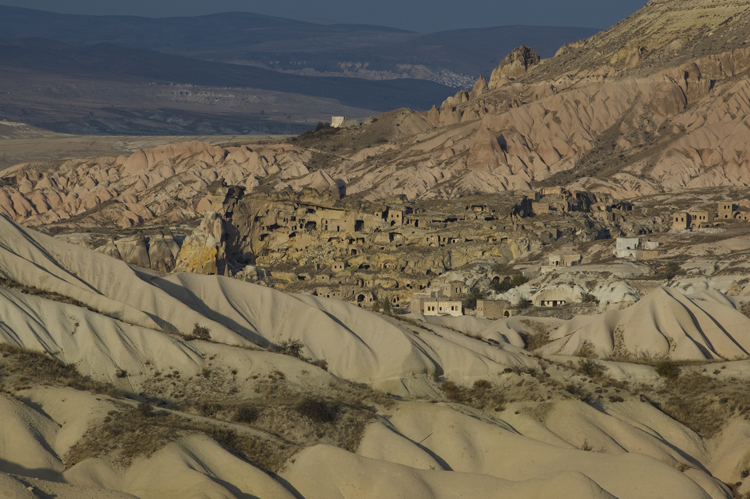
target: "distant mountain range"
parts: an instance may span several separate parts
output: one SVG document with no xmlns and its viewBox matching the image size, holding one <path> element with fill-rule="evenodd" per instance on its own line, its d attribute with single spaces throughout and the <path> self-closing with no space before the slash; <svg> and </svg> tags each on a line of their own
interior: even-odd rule
<svg viewBox="0 0 750 499">
<path fill-rule="evenodd" d="M 423 34 L 379 26 L 339 24 L 325 25 L 248 13 L 225 13 L 198 17 L 148 18 L 121 16 L 87 16 L 59 14 L 20 8 L 0 6 L 0 36 L 8 38 L 48 38 L 76 45 L 88 45 L 105 43 L 178 54 L 209 60 L 257 65 L 270 69 L 320 72 L 359 73 L 372 79 L 405 74 L 405 66 L 420 65 L 434 75 L 449 71 L 475 79 L 481 73 L 487 74 L 514 48 L 521 44 L 532 46 L 543 57 L 551 57 L 563 44 L 589 37 L 595 33 L 595 29 L 528 26 L 510 26 L 480 29 L 469 29 Z M 382 73 L 379 77 L 368 72 Z"/>
<path fill-rule="evenodd" d="M 562 45 L 591 35 L 595 30 L 584 28 L 552 28 L 517 26 L 420 34 L 380 26 L 358 25 L 325 25 L 246 13 L 231 13 L 197 17 L 151 19 L 138 17 L 66 15 L 0 5 L 0 117 L 55 130 L 78 133 L 261 133 L 298 132 L 333 114 L 361 117 L 401 107 L 423 110 L 443 101 L 455 88 L 471 85 L 481 73 L 488 75 L 504 56 L 520 44 L 532 45 L 542 56 L 549 57 Z M 165 89 L 169 85 L 186 88 Z M 158 108 L 158 113 L 143 112 Z"/>
</svg>

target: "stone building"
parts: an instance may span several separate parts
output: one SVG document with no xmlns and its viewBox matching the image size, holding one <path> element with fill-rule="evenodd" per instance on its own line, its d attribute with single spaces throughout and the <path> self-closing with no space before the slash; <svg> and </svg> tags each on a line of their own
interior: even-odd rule
<svg viewBox="0 0 750 499">
<path fill-rule="evenodd" d="M 737 208 L 735 204 L 731 202 L 725 201 L 719 201 L 718 204 L 717 214 L 719 219 L 730 219 L 734 218 L 734 215 L 737 210 Z"/>
<path fill-rule="evenodd" d="M 438 285 L 442 292 L 442 296 L 449 298 L 464 295 L 468 293 L 469 289 L 467 285 L 461 281 L 451 281 Z"/>
<path fill-rule="evenodd" d="M 541 267 L 541 272 L 546 273 L 550 272 L 556 269 L 556 268 L 578 266 L 582 260 L 582 256 L 579 254 L 553 254 L 548 256 L 548 265 Z"/>
<path fill-rule="evenodd" d="M 638 260 L 657 258 L 660 253 L 656 250 L 659 246 L 659 242 L 650 241 L 636 237 L 627 237 L 623 238 L 617 238 L 615 250 L 612 252 L 616 258 L 632 258 Z"/>
<path fill-rule="evenodd" d="M 442 290 L 438 288 L 430 288 L 421 292 L 416 292 L 412 294 L 410 305 L 410 313 L 422 314 L 424 310 L 424 303 L 428 301 L 434 301 L 443 297 Z"/>
<path fill-rule="evenodd" d="M 512 308 L 510 302 L 506 300 L 477 300 L 476 312 L 476 317 L 486 318 L 494 320 L 505 317 L 509 317 L 513 315 Z"/>
<path fill-rule="evenodd" d="M 671 220 L 671 228 L 674 230 L 686 230 L 704 227 L 714 222 L 714 215 L 708 211 L 695 210 L 693 211 L 684 211 L 673 213 Z M 721 209 L 720 211 L 720 219 L 721 217 Z"/>
<path fill-rule="evenodd" d="M 423 315 L 428 316 L 441 316 L 448 315 L 456 317 L 463 315 L 463 305 L 461 301 L 445 301 L 432 300 L 423 302 Z"/>
<path fill-rule="evenodd" d="M 544 307 L 557 307 L 564 306 L 575 301 L 579 301 L 580 297 L 578 296 L 571 290 L 558 288 L 544 290 L 533 298 L 533 302 L 535 306 Z"/>
</svg>

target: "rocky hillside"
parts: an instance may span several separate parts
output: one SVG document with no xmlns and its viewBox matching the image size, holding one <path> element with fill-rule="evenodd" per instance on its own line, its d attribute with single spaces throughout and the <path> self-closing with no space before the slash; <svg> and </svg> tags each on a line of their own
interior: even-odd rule
<svg viewBox="0 0 750 499">
<path fill-rule="evenodd" d="M 70 163 L 53 175 L 68 175 L 67 168 L 77 169 L 76 180 L 51 195 L 68 196 L 70 190 L 100 169 L 106 170 L 113 190 L 88 203 L 88 209 L 110 199 L 120 199 L 126 190 L 135 195 L 183 171 L 202 178 L 203 185 L 219 177 L 247 187 L 248 191 L 336 187 L 342 195 L 372 201 L 400 195 L 410 200 L 499 192 L 546 185 L 565 185 L 573 189 L 607 192 L 621 198 L 692 188 L 750 184 L 750 131 L 746 123 L 750 106 L 750 48 L 744 47 L 750 8 L 743 2 L 708 3 L 671 1 L 654 2 L 610 29 L 587 40 L 564 46 L 553 59 L 540 59 L 533 48 L 523 47 L 511 53 L 487 79 L 481 77 L 471 91 L 461 91 L 424 114 L 401 110 L 380 115 L 351 130 L 325 130 L 282 144 L 257 148 L 226 148 L 222 151 L 170 154 L 169 147 L 124 158 L 104 158 Z M 15 199 L 25 217 L 39 210 L 29 197 L 41 198 L 49 187 L 36 188 L 35 180 L 18 178 L 24 191 L 6 181 L 5 195 Z M 186 210 L 196 207 L 203 187 L 195 183 Z M 69 215 L 83 213 L 79 205 L 66 211 Z M 155 200 L 147 202 L 150 211 L 156 209 Z M 15 176 L 25 166 L 6 174 Z"/>
<path fill-rule="evenodd" d="M 405 496 L 417 499 L 451 498 L 470 491 L 475 497 L 637 499 L 729 499 L 750 490 L 747 474 L 750 394 L 747 389 L 750 319 L 735 309 L 748 303 L 745 291 L 731 299 L 715 289 L 707 292 L 659 288 L 630 309 L 570 320 L 526 316 L 497 321 L 470 317 L 446 318 L 379 314 L 338 300 L 284 293 L 231 278 L 183 273 L 168 275 L 131 266 L 108 256 L 23 228 L 0 216 L 0 418 L 0 488 L 7 498 L 181 498 L 185 497 L 347 499 Z M 648 267 L 626 264 L 620 277 L 641 275 Z M 582 282 L 602 273 L 602 266 L 581 267 Z M 684 286 L 698 286 L 698 279 L 684 279 Z M 665 358 L 692 362 L 681 366 Z"/>
</svg>

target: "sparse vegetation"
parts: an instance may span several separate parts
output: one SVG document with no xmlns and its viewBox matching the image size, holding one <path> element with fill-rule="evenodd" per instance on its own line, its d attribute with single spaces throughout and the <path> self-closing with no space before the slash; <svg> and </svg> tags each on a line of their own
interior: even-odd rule
<svg viewBox="0 0 750 499">
<path fill-rule="evenodd" d="M 302 359 L 302 351 L 304 344 L 300 340 L 296 339 L 289 339 L 280 343 L 277 349 L 277 352 L 297 358 Z"/>
<path fill-rule="evenodd" d="M 596 356 L 594 346 L 592 342 L 588 340 L 584 340 L 579 348 L 575 354 L 576 356 L 586 358 L 595 358 Z"/>
<path fill-rule="evenodd" d="M 582 303 L 593 303 L 597 304 L 599 303 L 599 299 L 594 295 L 589 293 L 584 293 L 582 296 L 582 300 L 581 298 Z"/>
<path fill-rule="evenodd" d="M 93 427 L 73 446 L 64 459 L 67 469 L 88 458 L 111 455 L 121 467 L 128 467 L 136 457 L 148 457 L 169 443 L 183 436 L 194 434 L 202 434 L 216 441 L 230 452 L 268 471 L 278 471 L 284 463 L 298 448 L 292 444 L 242 433 L 232 429 L 210 423 L 196 421 L 170 413 L 155 413 L 137 407 L 126 407 L 110 412 L 108 417 L 100 425 Z"/>
<path fill-rule="evenodd" d="M 528 282 L 528 278 L 520 274 L 515 274 L 510 279 L 506 279 L 492 284 L 491 287 L 493 290 L 500 293 L 504 293 L 512 289 L 522 285 Z"/>
<path fill-rule="evenodd" d="M 211 338 L 209 329 L 203 326 L 201 326 L 197 323 L 195 323 L 192 333 L 192 337 L 203 340 L 210 340 Z"/>
<path fill-rule="evenodd" d="M 328 371 L 328 362 L 324 359 L 318 359 L 320 360 L 312 361 L 311 364 L 316 366 L 324 370 L 324 371 Z"/>
<path fill-rule="evenodd" d="M 533 334 L 529 334 L 520 332 L 519 334 L 524 342 L 525 343 L 525 347 L 528 351 L 532 352 L 550 343 L 549 332 L 540 332 Z"/>
<path fill-rule="evenodd" d="M 446 381 L 441 384 L 441 388 L 446 396 L 449 400 L 482 409 L 488 408 L 497 411 L 503 411 L 505 404 L 505 399 L 500 389 L 494 386 L 488 380 L 477 380 L 470 389 L 463 388 L 450 381 Z"/>
<path fill-rule="evenodd" d="M 665 268 L 664 275 L 668 281 L 672 279 L 682 270 L 679 264 L 675 262 L 668 262 Z"/>
<path fill-rule="evenodd" d="M 477 300 L 483 298 L 484 294 L 480 289 L 474 287 L 470 292 L 463 300 L 463 305 L 465 309 L 476 309 L 477 304 Z"/>
<path fill-rule="evenodd" d="M 251 424 L 257 420 L 260 414 L 258 407 L 250 404 L 245 403 L 240 405 L 236 408 L 234 412 L 233 418 L 234 422 Z"/>
<path fill-rule="evenodd" d="M 25 294 L 39 297 L 87 309 L 88 310 L 99 313 L 98 311 L 90 307 L 84 303 L 70 297 L 54 292 L 42 290 L 35 287 L 22 284 L 12 279 L 4 278 L 0 277 L 0 287 L 5 287 L 19 292 Z"/>
<path fill-rule="evenodd" d="M 607 367 L 593 360 L 589 359 L 580 359 L 578 362 L 578 370 L 583 374 L 592 378 L 597 379 L 603 376 L 607 369 Z"/>
<path fill-rule="evenodd" d="M 300 416 L 305 417 L 314 422 L 321 423 L 330 423 L 336 420 L 340 406 L 336 403 L 317 398 L 306 398 L 295 405 L 294 409 Z"/>
<path fill-rule="evenodd" d="M 660 376 L 664 378 L 671 379 L 678 378 L 680 369 L 678 365 L 673 362 L 669 360 L 662 360 L 657 362 L 654 366 L 656 373 Z"/>
<path fill-rule="evenodd" d="M 533 304 L 530 300 L 522 298 L 523 299 L 520 299 L 517 305 L 517 309 L 520 310 L 525 310 L 531 308 Z"/>
<path fill-rule="evenodd" d="M 387 298 L 383 300 L 382 309 L 383 313 L 390 315 L 392 312 L 390 302 Z"/>
<path fill-rule="evenodd" d="M 0 343 L 0 355 L 2 359 L 2 366 L 0 370 L 0 386 L 4 389 L 12 389 L 19 390 L 41 385 L 69 387 L 79 390 L 88 391 L 113 396 L 119 396 L 120 392 L 110 385 L 96 381 L 80 374 L 74 365 L 66 365 L 54 358 L 44 353 L 32 351 L 3 343 Z"/>
</svg>

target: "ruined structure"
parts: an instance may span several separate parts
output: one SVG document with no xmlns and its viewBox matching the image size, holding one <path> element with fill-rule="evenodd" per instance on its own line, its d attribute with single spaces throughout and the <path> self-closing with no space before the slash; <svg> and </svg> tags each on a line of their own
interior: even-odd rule
<svg viewBox="0 0 750 499">
<path fill-rule="evenodd" d="M 510 302 L 506 300 L 477 300 L 476 312 L 475 313 L 476 317 L 485 318 L 493 320 L 499 319 L 505 317 L 511 317 L 513 314 L 513 310 Z"/>
<path fill-rule="evenodd" d="M 517 215 L 517 207 L 524 203 L 525 194 L 509 194 L 450 200 L 423 201 L 411 203 L 396 198 L 380 203 L 336 199 L 328 193 L 305 188 L 300 192 L 256 193 L 242 196 L 240 191 L 219 185 L 213 191 L 212 205 L 223 207 L 230 231 L 226 250 L 229 260 L 240 266 L 249 264 L 269 270 L 271 275 L 265 281 L 277 288 L 318 294 L 367 306 L 377 301 L 388 300 L 391 306 L 406 307 L 415 295 L 431 287 L 437 288 L 427 296 L 417 295 L 414 311 L 423 309 L 422 304 L 428 298 L 457 298 L 469 293 L 469 288 L 463 283 L 438 280 L 438 275 L 480 259 L 506 264 L 525 252 L 561 240 L 580 241 L 593 240 L 609 232 L 602 223 L 591 219 L 586 211 L 576 209 L 572 220 L 558 219 L 554 224 L 528 221 Z M 597 197 L 559 191 L 544 195 L 574 196 L 582 206 L 590 206 L 589 200 Z"/>
<path fill-rule="evenodd" d="M 625 213 L 632 211 L 632 204 L 626 201 L 617 200 L 609 193 L 596 193 L 580 191 L 570 191 L 563 187 L 557 186 L 555 187 L 546 187 L 535 190 L 522 192 L 523 198 L 515 209 L 515 214 L 522 217 L 539 216 L 551 214 L 561 214 L 574 212 L 589 213 L 600 219 L 615 222 L 623 221 Z"/>
<path fill-rule="evenodd" d="M 548 265 L 541 265 L 541 272 L 544 273 L 550 272 L 557 268 L 564 267 L 571 267 L 580 264 L 582 260 L 582 256 L 579 254 L 553 254 L 548 256 Z"/>
</svg>

